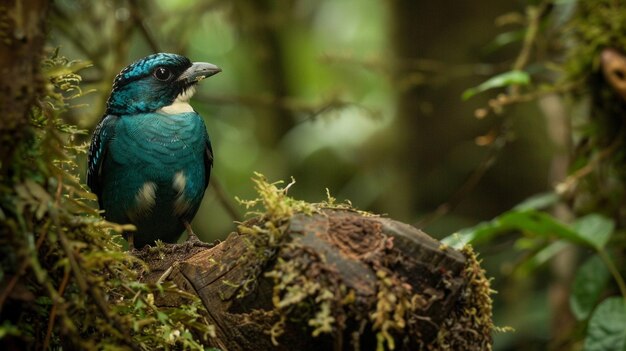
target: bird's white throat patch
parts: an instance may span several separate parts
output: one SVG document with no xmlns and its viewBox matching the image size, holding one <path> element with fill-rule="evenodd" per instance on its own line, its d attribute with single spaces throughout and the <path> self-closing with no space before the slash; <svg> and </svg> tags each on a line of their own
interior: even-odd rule
<svg viewBox="0 0 626 351">
<path fill-rule="evenodd" d="M 180 94 L 179 94 L 171 105 L 165 106 L 158 110 L 157 112 L 168 114 L 176 114 L 188 112 L 194 112 L 194 110 L 188 102 L 195 93 L 195 86 L 192 86 L 186 89 Z"/>
</svg>

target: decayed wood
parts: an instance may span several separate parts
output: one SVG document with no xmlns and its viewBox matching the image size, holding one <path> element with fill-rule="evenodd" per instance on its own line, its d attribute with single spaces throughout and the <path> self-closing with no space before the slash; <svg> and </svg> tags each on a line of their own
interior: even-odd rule
<svg viewBox="0 0 626 351">
<path fill-rule="evenodd" d="M 394 276 L 395 282 L 419 298 L 418 307 L 407 321 L 407 328 L 414 328 L 418 333 L 403 335 L 395 334 L 397 349 L 408 349 L 431 342 L 436 336 L 442 322 L 455 306 L 466 283 L 464 273 L 466 259 L 460 252 L 444 247 L 438 242 L 416 228 L 390 219 L 366 216 L 352 211 L 328 210 L 321 214 L 309 215 L 299 214 L 290 219 L 285 239 L 277 248 L 254 253 L 254 234 L 231 233 L 226 240 L 210 248 L 200 249 L 165 260 L 148 261 L 152 268 L 151 279 L 156 279 L 176 261 L 169 276 L 179 287 L 200 297 L 207 309 L 209 322 L 216 326 L 216 337 L 211 340 L 212 345 L 223 350 L 257 350 L 280 349 L 289 350 L 354 349 L 354 342 L 362 350 L 375 348 L 375 337 L 369 317 L 376 309 L 380 282 L 377 271 L 383 271 Z M 336 317 L 336 332 L 312 337 L 306 319 L 286 322 L 284 332 L 278 339 L 278 346 L 272 344 L 269 331 L 280 317 L 272 302 L 274 281 L 263 274 L 275 268 L 277 258 L 312 264 L 303 274 L 324 281 L 331 280 L 355 295 L 346 315 Z M 242 294 L 244 282 L 255 282 L 250 292 Z M 360 314 L 366 319 L 357 320 Z"/>
</svg>

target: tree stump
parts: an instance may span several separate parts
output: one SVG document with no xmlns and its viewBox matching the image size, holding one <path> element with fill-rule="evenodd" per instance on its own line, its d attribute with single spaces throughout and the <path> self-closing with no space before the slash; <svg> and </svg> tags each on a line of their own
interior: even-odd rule
<svg viewBox="0 0 626 351">
<path fill-rule="evenodd" d="M 390 219 L 372 216 L 349 210 L 325 210 L 315 214 L 295 214 L 285 222 L 285 233 L 280 241 L 268 246 L 265 234 L 234 232 L 224 241 L 210 248 L 194 248 L 187 253 L 181 244 L 174 254 L 159 258 L 144 257 L 152 271 L 145 279 L 154 281 L 166 275 L 182 289 L 198 296 L 206 308 L 208 322 L 215 326 L 216 336 L 209 341 L 212 346 L 225 350 L 372 350 L 377 348 L 414 350 L 425 349 L 491 349 L 491 311 L 488 282 L 474 257 L 447 247 L 416 228 Z M 242 228 L 258 226 L 263 220 L 256 218 L 244 223 Z M 161 306 L 176 305 L 176 299 L 162 299 Z"/>
</svg>

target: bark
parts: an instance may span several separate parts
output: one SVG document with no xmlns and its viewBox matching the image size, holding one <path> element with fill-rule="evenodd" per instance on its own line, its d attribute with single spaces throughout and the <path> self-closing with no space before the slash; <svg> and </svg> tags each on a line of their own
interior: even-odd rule
<svg viewBox="0 0 626 351">
<path fill-rule="evenodd" d="M 40 75 L 40 64 L 46 32 L 46 24 L 45 20 L 49 2 L 45 0 L 7 0 L 0 3 L 0 70 L 1 74 L 0 85 L 0 175 L 6 175 L 10 170 L 10 163 L 17 146 L 24 137 L 28 135 L 29 111 L 36 102 L 36 98 L 43 90 L 43 82 Z"/>
<path fill-rule="evenodd" d="M 397 349 L 419 349 L 433 343 L 444 324 L 448 325 L 458 311 L 464 308 L 463 296 L 471 278 L 466 273 L 466 258 L 462 253 L 446 247 L 414 227 L 390 219 L 366 216 L 350 211 L 328 210 L 321 214 L 309 215 L 297 214 L 290 219 L 284 239 L 275 249 L 255 250 L 258 234 L 231 233 L 225 241 L 207 249 L 194 248 L 191 252 L 180 251 L 163 259 L 158 257 L 142 257 L 151 267 L 151 273 L 144 278 L 150 282 L 160 278 L 169 267 L 173 267 L 168 277 L 181 288 L 200 297 L 208 312 L 207 320 L 216 327 L 216 337 L 211 340 L 211 345 L 224 350 L 285 350 L 356 349 L 367 350 L 376 348 L 376 334 L 372 317 L 380 308 L 381 301 L 389 301 L 383 294 L 392 293 L 397 302 L 407 297 L 415 309 L 404 315 L 406 326 L 402 329 L 391 330 Z M 333 294 L 332 313 L 335 322 L 333 332 L 313 338 L 307 317 L 316 306 L 309 306 L 309 310 L 293 307 L 284 327 L 284 332 L 277 340 L 279 345 L 274 345 L 269 334 L 286 309 L 277 309 L 276 290 L 278 281 L 272 271 L 287 275 L 284 262 L 302 269 L 295 274 L 304 287 L 309 280 L 330 288 Z M 176 306 L 177 301 L 166 298 L 159 302 L 163 306 Z M 490 345 L 491 335 L 481 335 Z M 345 303 L 347 295 L 351 297 L 350 303 Z M 380 282 L 390 282 L 386 286 Z"/>
</svg>

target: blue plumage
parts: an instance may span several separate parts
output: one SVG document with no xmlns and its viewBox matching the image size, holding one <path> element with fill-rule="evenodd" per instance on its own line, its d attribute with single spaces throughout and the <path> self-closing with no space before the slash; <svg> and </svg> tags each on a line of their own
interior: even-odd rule
<svg viewBox="0 0 626 351">
<path fill-rule="evenodd" d="M 193 93 L 195 84 L 202 79 L 218 73 L 220 69 L 208 63 L 193 63 L 183 56 L 161 53 L 146 57 L 128 66 L 116 77 L 104 117 L 95 129 L 90 147 L 87 182 L 92 191 L 98 196 L 99 204 L 107 220 L 119 223 L 132 223 L 137 227 L 137 231 L 128 236 L 132 246 L 141 247 L 158 239 L 168 242 L 175 242 L 185 228 L 193 235 L 189 224 L 197 211 L 208 183 L 213 160 L 211 145 L 203 120 L 187 103 Z"/>
</svg>

